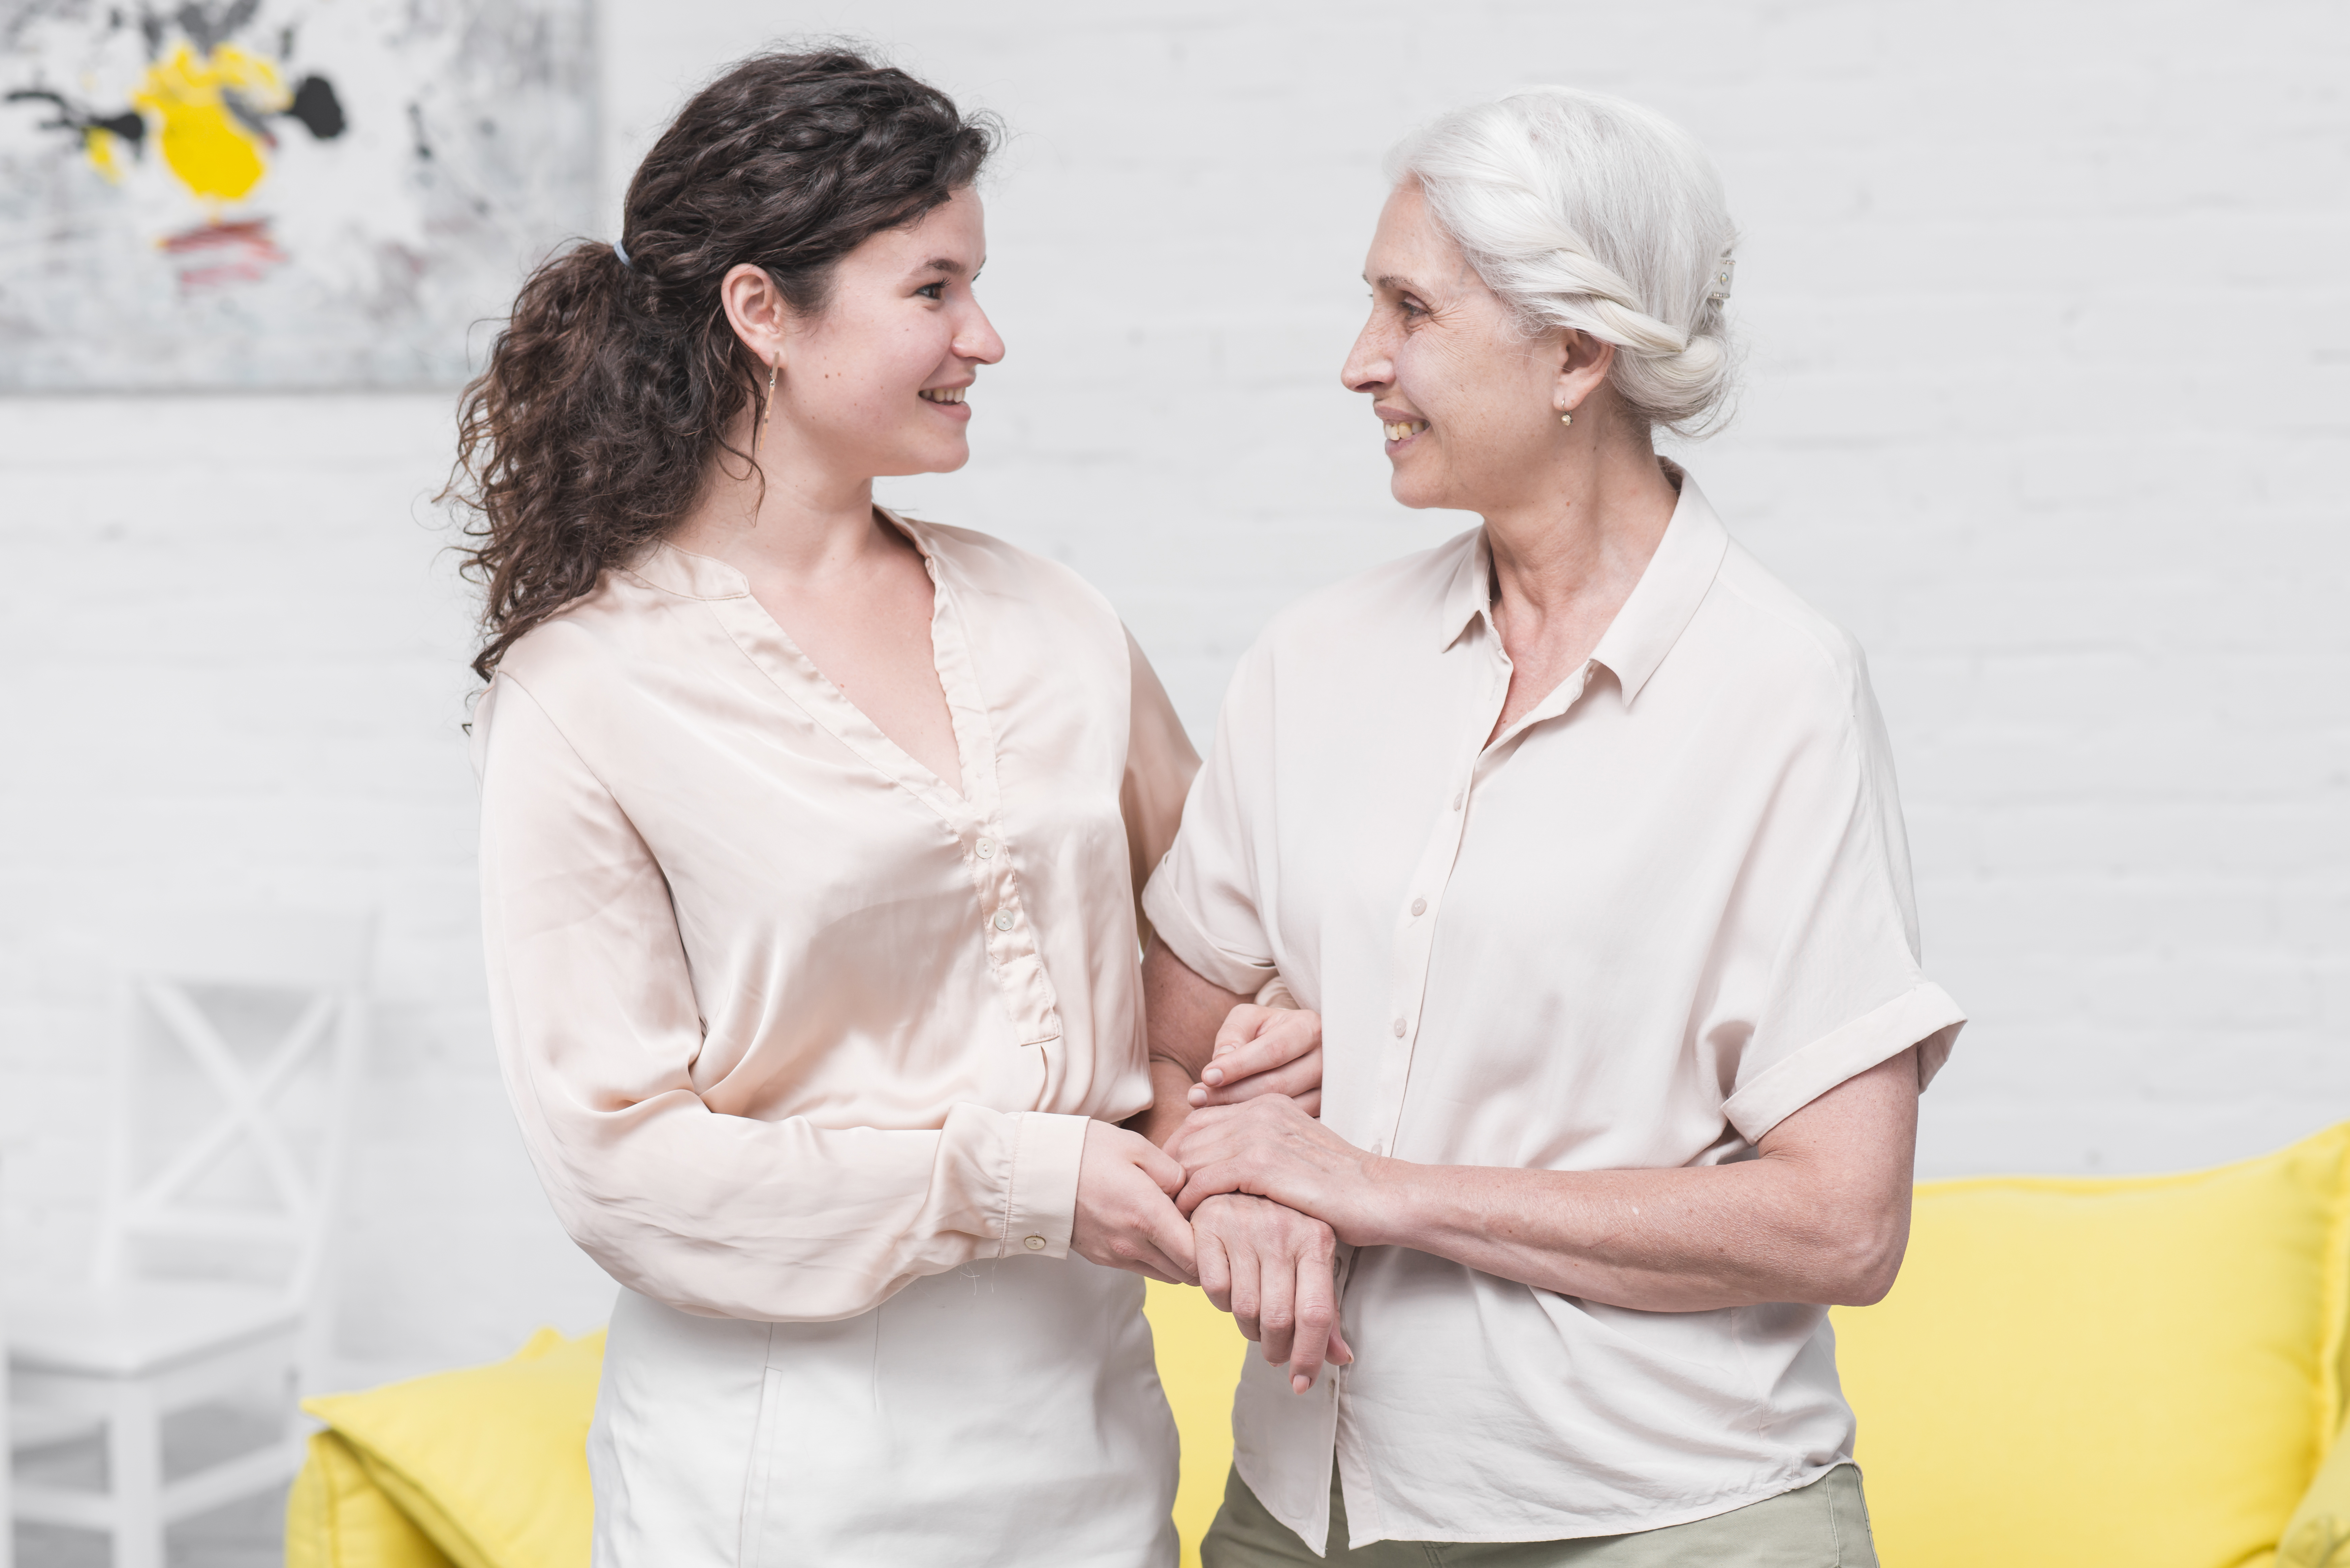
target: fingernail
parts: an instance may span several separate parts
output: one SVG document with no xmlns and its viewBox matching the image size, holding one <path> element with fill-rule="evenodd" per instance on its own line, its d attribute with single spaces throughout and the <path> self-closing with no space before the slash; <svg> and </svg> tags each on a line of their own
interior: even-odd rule
<svg viewBox="0 0 2350 1568">
<path fill-rule="evenodd" d="M 1211 1067 L 1203 1071 L 1202 1077 L 1204 1082 L 1211 1085 L 1220 1085 L 1224 1078 L 1221 1069 Z"/>
<path fill-rule="evenodd" d="M 1292 1384 L 1294 1393 L 1301 1395 L 1310 1390 L 1313 1381 L 1302 1375 L 1293 1376 Z"/>
</svg>

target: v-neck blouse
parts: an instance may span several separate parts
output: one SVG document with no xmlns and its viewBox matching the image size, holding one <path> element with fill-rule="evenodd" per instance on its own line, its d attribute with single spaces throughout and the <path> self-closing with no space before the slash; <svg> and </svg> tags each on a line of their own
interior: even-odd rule
<svg viewBox="0 0 2350 1568">
<path fill-rule="evenodd" d="M 1150 1101 L 1139 977 L 1137 888 L 1170 842 L 1197 759 L 1157 679 L 1104 598 L 1072 572 L 982 535 L 886 514 L 921 551 L 934 583 L 933 652 L 961 756 L 961 790 L 950 788 L 889 739 L 806 658 L 725 563 L 658 544 L 512 647 L 475 713 L 485 940 L 500 1061 L 530 1155 L 561 1219 L 578 1243 L 624 1286 L 689 1313 L 775 1321 L 822 1321 L 864 1314 L 915 1279 L 984 1257 L 1066 1255 L 1086 1125 L 1131 1116 Z"/>
</svg>

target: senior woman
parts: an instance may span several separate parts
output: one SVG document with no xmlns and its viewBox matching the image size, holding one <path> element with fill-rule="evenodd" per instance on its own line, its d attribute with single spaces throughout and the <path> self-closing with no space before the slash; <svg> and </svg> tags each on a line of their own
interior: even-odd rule
<svg viewBox="0 0 2350 1568">
<path fill-rule="evenodd" d="M 1264 1277 L 1297 1299 L 1300 1338 L 1329 1310 L 1258 1252 L 1305 1259 L 1322 1224 L 1338 1241 L 1336 1297 L 1356 1360 L 1312 1384 L 1253 1360 L 1235 1405 L 1236 1467 L 1204 1554 L 1209 1568 L 1328 1559 L 1350 1564 L 1873 1564 L 1826 1309 L 1885 1293 L 1906 1247 L 1917 1096 L 1949 1053 L 1963 1014 L 1921 971 L 1894 769 L 1859 649 L 1732 542 L 1692 479 L 1654 452 L 1651 432 L 1700 428 L 1726 393 L 1732 227 L 1708 158 L 1684 131 L 1630 103 L 1546 88 L 1451 113 L 1403 143 L 1368 258 L 1373 312 L 1343 371 L 1384 426 L 1399 502 L 1478 513 L 1482 527 L 1317 595 L 1282 615 L 1241 665 L 1176 844 L 1148 889 L 1156 1055 L 1212 1082 L 1217 1024 L 1275 971 L 1324 1025 L 1320 1120 L 1284 1095 L 1193 1111 L 1167 1146 L 1185 1165 L 1204 1282 L 1249 1315 Z"/>
</svg>

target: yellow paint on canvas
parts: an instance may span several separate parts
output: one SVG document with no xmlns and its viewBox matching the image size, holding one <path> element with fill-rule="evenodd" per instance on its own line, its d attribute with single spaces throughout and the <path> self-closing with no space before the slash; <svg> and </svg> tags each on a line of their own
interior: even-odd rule
<svg viewBox="0 0 2350 1568">
<path fill-rule="evenodd" d="M 121 169 L 116 154 L 115 143 L 119 140 L 113 132 L 99 126 L 89 126 L 84 131 L 86 154 L 94 167 L 110 182 L 119 183 L 121 178 Z"/>
<path fill-rule="evenodd" d="M 232 45 L 219 45 L 201 59 L 183 43 L 167 58 L 151 67 L 131 102 L 162 120 L 159 148 L 167 164 L 194 195 L 214 202 L 234 202 L 245 196 L 266 172 L 260 136 L 235 118 L 224 95 L 233 91 L 253 109 L 275 112 L 291 101 L 273 62 Z M 93 141 L 91 156 L 104 172 L 107 169 Z"/>
</svg>

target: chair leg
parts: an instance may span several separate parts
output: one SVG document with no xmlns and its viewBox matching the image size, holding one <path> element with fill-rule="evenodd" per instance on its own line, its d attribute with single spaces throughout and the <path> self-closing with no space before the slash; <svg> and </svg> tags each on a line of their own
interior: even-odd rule
<svg viewBox="0 0 2350 1568">
<path fill-rule="evenodd" d="M 109 1500 L 113 1516 L 111 1568 L 165 1568 L 164 1522 L 161 1516 L 161 1440 L 160 1415 L 152 1388 L 133 1383 L 118 1390 L 108 1426 Z"/>
</svg>

